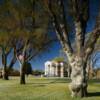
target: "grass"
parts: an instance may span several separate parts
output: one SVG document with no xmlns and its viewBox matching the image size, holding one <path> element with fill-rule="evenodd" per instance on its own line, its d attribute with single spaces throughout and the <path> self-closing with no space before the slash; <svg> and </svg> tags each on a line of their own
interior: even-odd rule
<svg viewBox="0 0 100 100">
<path fill-rule="evenodd" d="M 27 84 L 25 85 L 20 85 L 19 83 L 19 79 L 17 76 L 16 78 L 12 78 L 8 81 L 7 81 L 0 79 L 0 100 L 76 100 L 80 100 L 80 98 L 73 98 L 73 99 L 70 97 L 70 93 L 68 88 L 68 84 L 70 80 L 66 79 L 48 78 L 50 79 L 42 78 L 37 78 L 31 77 L 27 78 Z M 100 100 L 100 81 L 96 81 L 94 80 L 89 82 L 89 88 L 88 86 L 89 96 L 86 98 L 81 99 L 83 100 Z"/>
</svg>

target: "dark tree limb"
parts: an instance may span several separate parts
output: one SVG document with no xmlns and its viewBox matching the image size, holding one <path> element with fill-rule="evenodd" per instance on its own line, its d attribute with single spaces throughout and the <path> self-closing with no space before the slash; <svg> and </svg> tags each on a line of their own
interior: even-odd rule
<svg viewBox="0 0 100 100">
<path fill-rule="evenodd" d="M 80 56 L 84 55 L 82 53 L 84 49 L 85 40 L 85 36 L 87 23 L 89 16 L 89 0 L 71 0 L 73 13 L 74 22 L 75 26 L 76 36 L 76 42 L 78 51 L 78 55 L 82 55 Z"/>
<path fill-rule="evenodd" d="M 63 31 L 63 27 L 61 27 L 60 23 L 59 23 L 56 15 L 53 10 L 53 5 L 52 7 L 53 1 L 51 0 L 49 0 L 49 5 L 48 3 L 49 9 L 53 18 L 53 25 L 55 29 L 56 33 L 57 36 L 60 41 L 61 44 L 63 49 L 65 49 L 64 52 L 66 50 L 67 51 L 72 55 L 73 54 L 71 46 L 69 41 L 67 40 L 69 40 L 67 36 L 68 33 L 64 33 L 67 32 L 65 30 L 65 26 Z M 64 15 L 63 17 L 65 17 Z M 65 39 L 66 39 L 66 40 L 65 41 Z M 66 43 L 66 41 L 67 41 L 67 42 Z"/>
<path fill-rule="evenodd" d="M 90 37 L 88 41 L 90 43 L 87 43 L 86 47 L 85 50 L 86 48 L 85 55 L 85 60 L 86 62 L 89 56 L 90 55 L 91 55 L 93 51 L 97 41 L 100 36 L 100 28 L 95 29 L 92 33 L 92 36 Z M 91 39 L 90 40 L 90 38 L 91 38 Z"/>
</svg>

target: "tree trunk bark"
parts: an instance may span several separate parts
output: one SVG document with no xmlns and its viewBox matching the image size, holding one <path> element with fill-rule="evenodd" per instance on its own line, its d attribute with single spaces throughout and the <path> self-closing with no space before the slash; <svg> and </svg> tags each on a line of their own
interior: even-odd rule
<svg viewBox="0 0 100 100">
<path fill-rule="evenodd" d="M 67 69 L 68 76 L 70 79 L 71 75 L 71 67 L 70 65 Z"/>
<path fill-rule="evenodd" d="M 87 95 L 87 82 L 85 81 L 86 82 L 81 82 L 83 81 L 82 77 L 84 76 L 81 75 L 77 75 L 76 77 L 72 78 L 72 81 L 70 85 L 69 84 L 70 88 L 70 91 L 71 89 L 72 95 L 70 96 L 74 97 L 78 97 L 76 96 L 81 97 L 86 97 Z"/>
<path fill-rule="evenodd" d="M 77 97 L 75 96 L 82 97 L 86 97 L 87 95 L 87 86 L 88 86 L 87 82 L 87 78 L 86 73 L 87 75 L 86 70 L 86 68 L 84 68 L 84 62 L 78 57 L 74 59 L 76 60 L 72 62 L 74 63 L 71 63 L 72 70 L 71 75 L 71 79 L 72 81 L 69 86 L 70 89 L 72 94 L 70 95 L 73 97 Z"/>
<path fill-rule="evenodd" d="M 5 65 L 2 71 L 2 75 L 4 80 L 9 80 L 7 68 L 6 70 L 6 66 Z"/>
<path fill-rule="evenodd" d="M 2 75 L 4 80 L 9 80 L 8 76 L 7 63 L 7 58 L 6 54 L 3 53 L 2 56 L 2 62 L 3 66 Z"/>
<path fill-rule="evenodd" d="M 23 63 L 20 67 L 20 84 L 25 84 L 26 83 L 25 80 L 25 74 L 24 65 Z"/>
</svg>

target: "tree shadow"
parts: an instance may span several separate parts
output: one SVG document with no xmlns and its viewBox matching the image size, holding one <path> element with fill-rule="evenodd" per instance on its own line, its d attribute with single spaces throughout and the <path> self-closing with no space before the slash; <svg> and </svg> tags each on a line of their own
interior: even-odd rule
<svg viewBox="0 0 100 100">
<path fill-rule="evenodd" d="M 38 85 L 46 85 L 51 83 L 40 83 L 36 82 L 38 83 L 28 83 L 26 84 Z"/>
<path fill-rule="evenodd" d="M 35 85 L 35 87 L 45 87 L 47 85 L 37 84 L 39 85 Z"/>
<path fill-rule="evenodd" d="M 56 79 L 48 83 L 50 84 L 63 83 L 70 83 L 71 80 L 69 79 L 65 80 L 67 79 Z"/>
<path fill-rule="evenodd" d="M 47 82 L 37 82 L 33 83 L 35 82 L 29 83 L 26 84 L 31 84 L 36 85 L 34 84 L 42 85 L 46 85 L 59 83 L 68 83 L 66 81 L 62 81 L 54 80 L 55 81 Z"/>
<path fill-rule="evenodd" d="M 68 83 L 72 80 L 68 78 L 61 79 L 63 78 L 58 78 L 54 79 L 48 78 L 49 79 L 45 79 L 41 81 L 36 81 L 39 79 L 34 79 L 34 82 L 28 82 L 27 84 L 37 85 L 35 84 L 40 85 L 45 85 L 46 86 L 47 85 L 60 83 Z M 39 80 L 41 80 L 40 78 Z"/>
<path fill-rule="evenodd" d="M 90 92 L 92 93 L 88 93 L 88 97 L 95 97 L 100 96 L 100 92 Z"/>
</svg>

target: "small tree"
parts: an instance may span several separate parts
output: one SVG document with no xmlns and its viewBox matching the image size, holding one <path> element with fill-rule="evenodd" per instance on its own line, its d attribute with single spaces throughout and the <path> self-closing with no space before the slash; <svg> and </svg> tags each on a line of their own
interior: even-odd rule
<svg viewBox="0 0 100 100">
<path fill-rule="evenodd" d="M 30 63 L 29 62 L 25 63 L 24 67 L 25 65 L 25 73 L 28 77 L 29 74 L 32 74 L 32 67 Z"/>
<path fill-rule="evenodd" d="M 22 1 L 18 1 L 16 5 L 15 6 L 12 2 L 12 7 L 11 11 L 13 15 L 18 15 L 14 17 L 16 18 L 14 19 L 17 19 L 16 25 L 18 22 L 18 25 L 16 29 L 15 31 L 14 29 L 14 33 L 12 41 L 16 41 L 12 43 L 14 44 L 13 45 L 14 51 L 16 55 L 18 62 L 19 60 L 20 68 L 20 82 L 21 84 L 25 84 L 25 66 L 23 66 L 36 56 L 47 49 L 48 48 L 48 44 L 50 44 L 53 40 L 53 39 L 51 40 L 48 36 L 46 32 L 47 32 L 48 26 L 48 17 L 46 18 L 44 18 L 40 20 L 39 16 L 44 16 L 46 12 L 44 12 L 46 11 L 41 9 L 41 10 L 37 8 L 37 6 L 41 8 L 41 2 L 37 2 L 36 0 L 28 1 L 29 0 L 26 0 Z M 17 50 L 18 48 L 21 48 L 18 53 Z M 22 7 L 23 5 L 24 7 L 24 8 Z M 13 8 L 13 12 L 12 10 Z"/>
<path fill-rule="evenodd" d="M 13 2 L 12 0 L 9 1 L 5 0 L 4 5 L 7 11 L 6 13 L 8 17 L 7 19 L 6 16 L 3 16 L 4 20 L 4 24 L 0 24 L 3 29 L 6 30 L 8 29 L 9 30 L 11 39 L 9 39 L 12 44 L 12 46 L 11 48 L 13 49 L 14 57 L 12 60 L 11 64 L 8 66 L 12 67 L 16 60 L 16 57 L 19 62 L 20 66 L 20 82 L 21 84 L 25 84 L 25 76 L 24 65 L 34 57 L 41 53 L 41 52 L 46 50 L 48 48 L 48 44 L 52 42 L 53 41 L 49 39 L 46 33 L 46 31 L 48 27 L 48 17 L 40 20 L 40 18 L 38 17 L 45 15 L 46 12 L 45 11 L 41 9 L 40 11 L 37 7 L 38 4 L 38 7 L 41 7 L 41 3 L 36 1 L 37 0 L 30 0 L 32 1 L 26 0 L 22 0 L 17 2 Z M 9 22 L 12 25 L 10 26 L 9 27 Z M 4 9 L 3 11 L 0 13 L 4 13 Z M 1 23 L 3 22 L 1 17 Z M 9 31 L 5 32 L 8 33 L 8 32 Z M 38 14 L 37 12 L 38 9 Z"/>
</svg>

